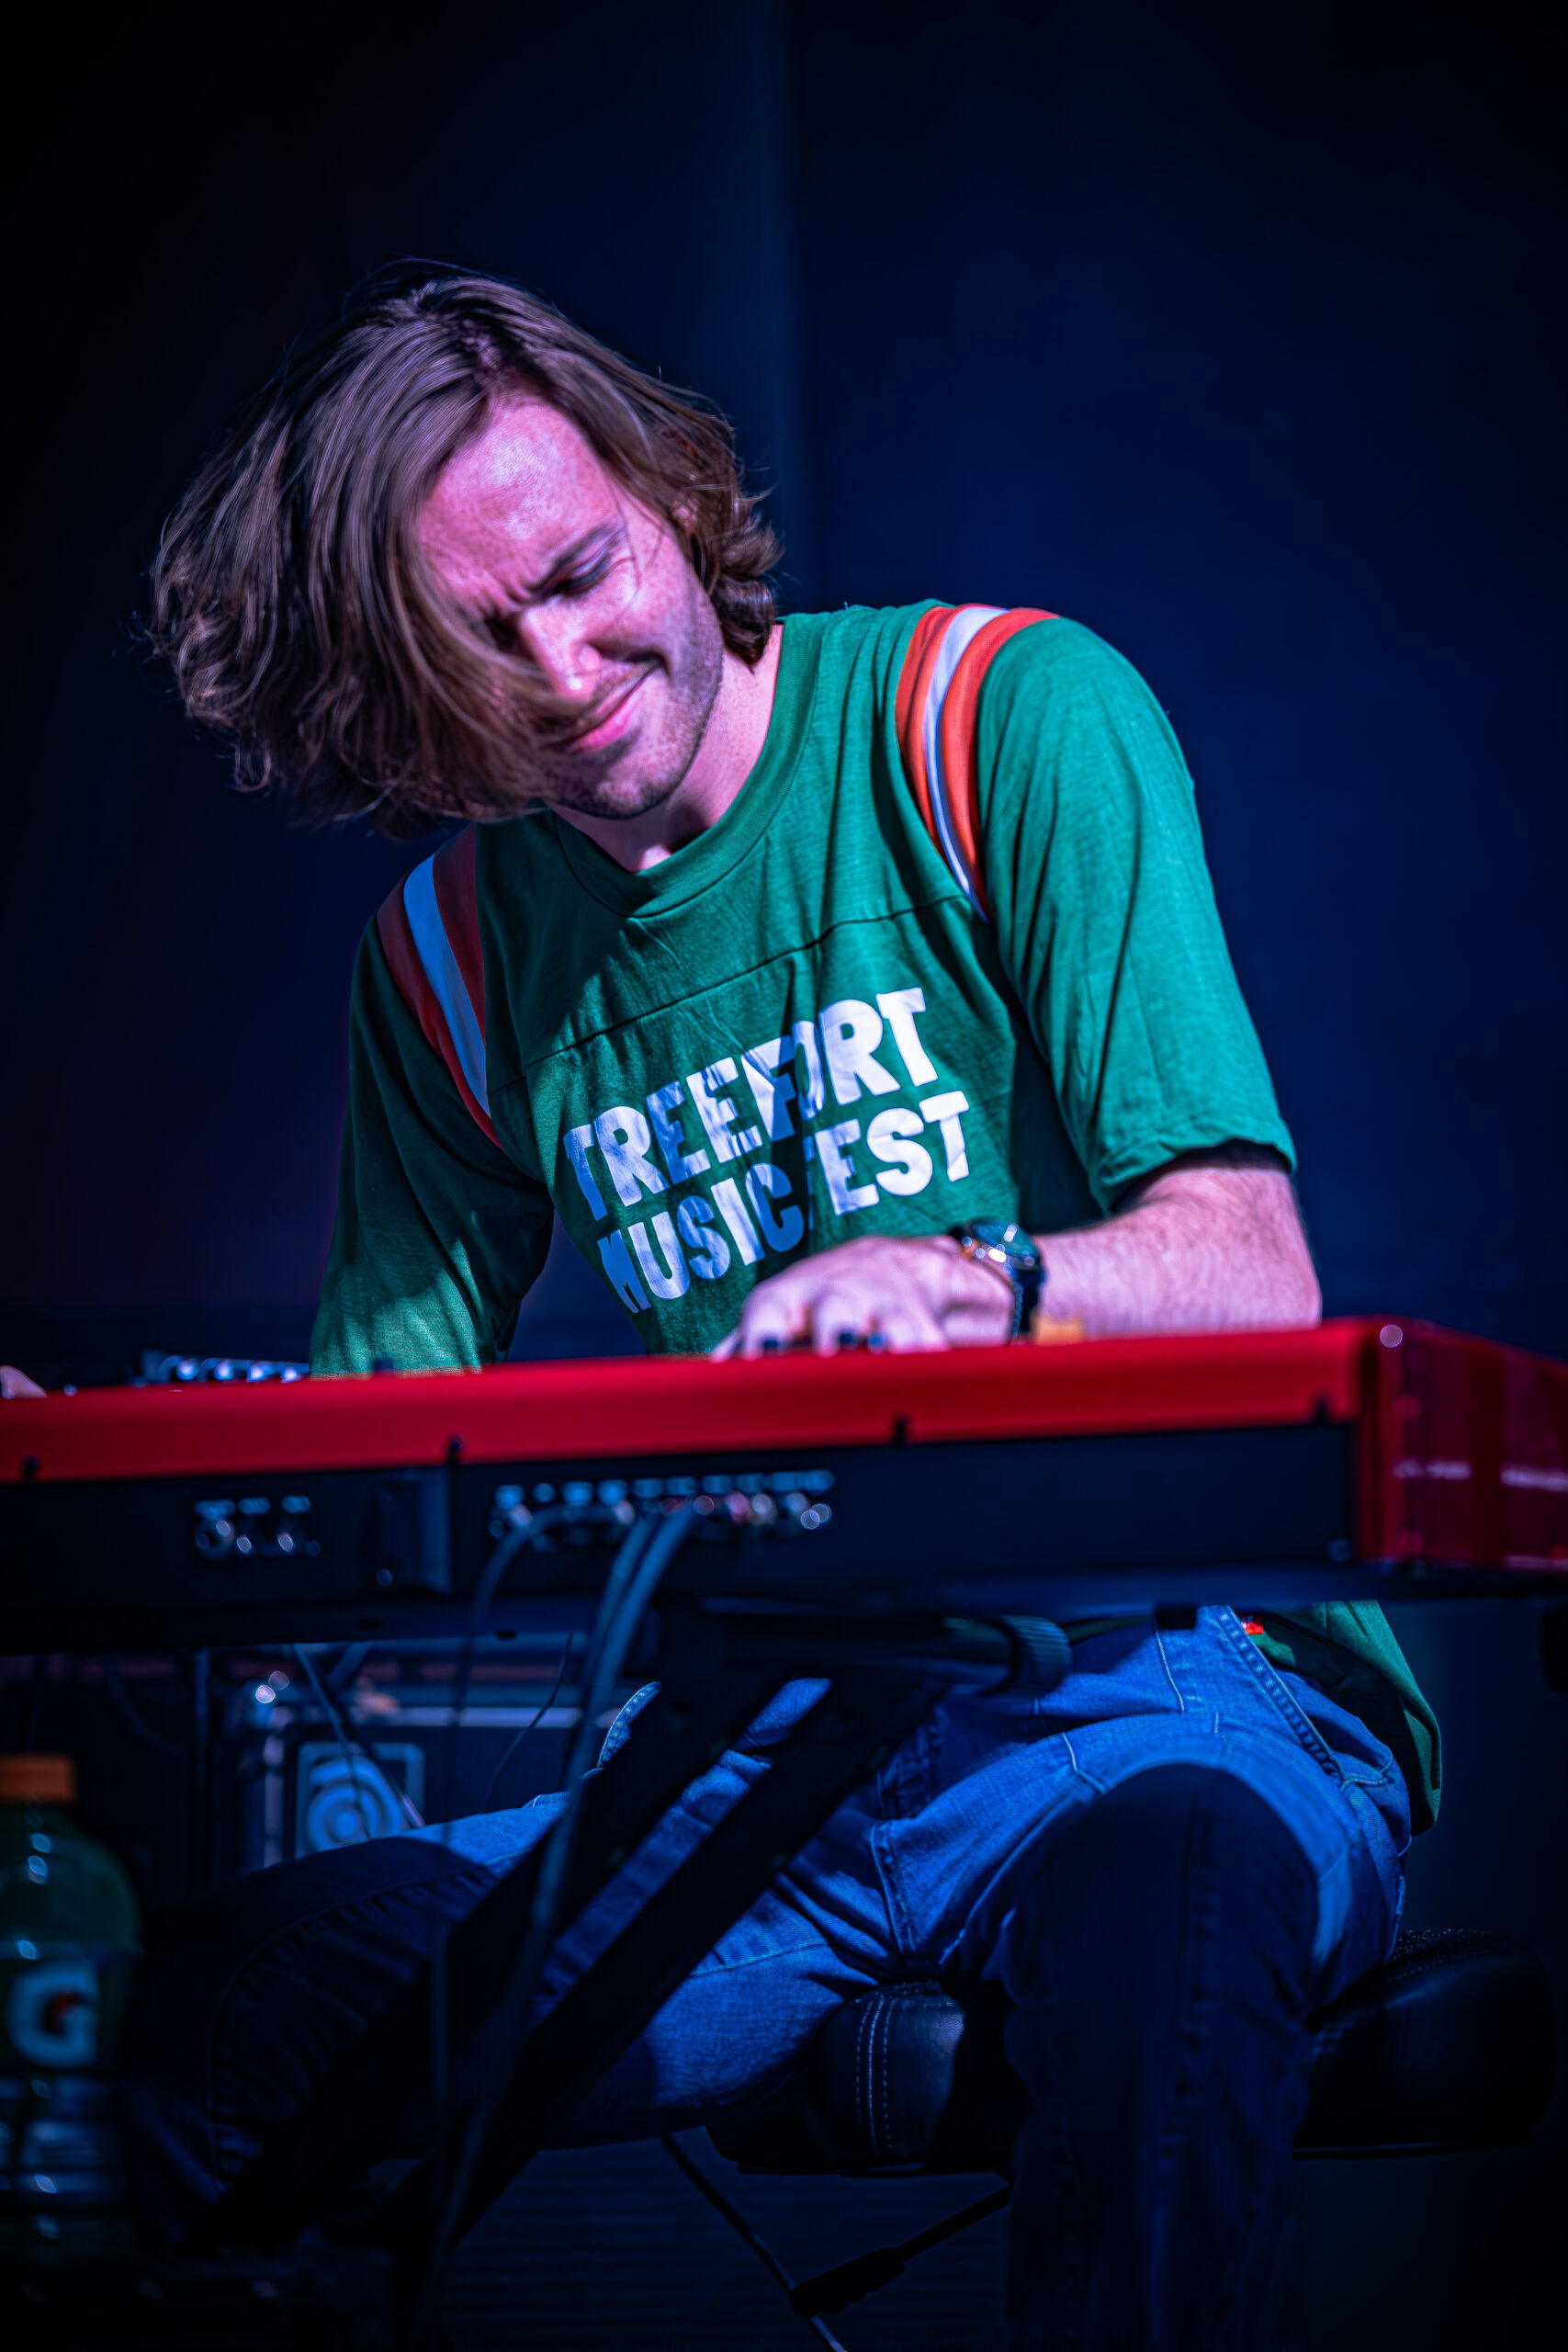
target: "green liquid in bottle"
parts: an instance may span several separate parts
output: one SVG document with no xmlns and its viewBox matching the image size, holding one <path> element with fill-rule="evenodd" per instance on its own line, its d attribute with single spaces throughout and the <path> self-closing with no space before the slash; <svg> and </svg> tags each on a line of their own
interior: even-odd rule
<svg viewBox="0 0 1568 2352">
<path fill-rule="evenodd" d="M 119 2252 L 131 2245 L 123 2147 L 113 2080 L 129 1971 L 139 1949 L 139 1916 L 133 1893 L 115 1858 L 75 1826 L 67 1808 L 74 1797 L 74 1770 L 66 1757 L 0 1757 L 0 2255 L 82 2256 Z"/>
</svg>

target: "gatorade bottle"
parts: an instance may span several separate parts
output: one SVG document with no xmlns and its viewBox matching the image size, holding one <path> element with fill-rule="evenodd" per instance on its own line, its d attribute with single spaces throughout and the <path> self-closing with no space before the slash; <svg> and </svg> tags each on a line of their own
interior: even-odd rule
<svg viewBox="0 0 1568 2352">
<path fill-rule="evenodd" d="M 81 2256 L 128 2250 L 132 2239 L 112 2069 L 129 1971 L 138 1949 L 139 1921 L 134 1894 L 115 1858 L 74 1825 L 64 1809 L 77 1798 L 73 1762 L 62 1755 L 0 1755 L 0 2255 Z"/>
</svg>

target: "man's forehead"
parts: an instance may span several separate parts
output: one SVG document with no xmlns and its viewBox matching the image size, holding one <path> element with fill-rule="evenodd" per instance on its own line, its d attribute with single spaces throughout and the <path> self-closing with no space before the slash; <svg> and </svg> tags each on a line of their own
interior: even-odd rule
<svg viewBox="0 0 1568 2352">
<path fill-rule="evenodd" d="M 582 432 L 558 410 L 538 399 L 517 399 L 496 410 L 482 433 L 458 451 L 444 469 L 418 519 L 418 533 L 425 554 L 452 584 L 500 567 L 543 578 L 555 560 L 589 532 L 619 520 L 623 500 Z"/>
</svg>

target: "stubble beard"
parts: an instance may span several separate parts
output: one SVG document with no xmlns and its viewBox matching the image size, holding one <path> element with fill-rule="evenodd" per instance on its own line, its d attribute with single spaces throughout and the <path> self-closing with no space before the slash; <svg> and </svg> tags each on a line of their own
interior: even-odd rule
<svg viewBox="0 0 1568 2352">
<path fill-rule="evenodd" d="M 540 749 L 532 780 L 538 797 L 547 804 L 603 820 L 633 820 L 665 804 L 679 789 L 699 752 L 716 703 L 723 676 L 723 641 L 716 625 L 711 631 L 694 632 L 678 670 L 663 659 L 641 693 L 658 695 L 660 707 L 656 740 L 649 741 L 645 718 L 626 740 L 600 752 Z M 669 682 L 664 695 L 658 695 L 658 673 Z"/>
</svg>

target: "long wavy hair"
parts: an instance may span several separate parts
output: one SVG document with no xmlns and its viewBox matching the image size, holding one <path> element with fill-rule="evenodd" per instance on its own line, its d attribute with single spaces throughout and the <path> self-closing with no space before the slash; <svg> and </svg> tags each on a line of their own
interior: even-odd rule
<svg viewBox="0 0 1568 2352">
<path fill-rule="evenodd" d="M 232 741 L 238 786 L 288 794 L 303 818 L 332 821 L 367 812 L 380 831 L 406 836 L 444 820 L 509 816 L 529 804 L 539 755 L 564 715 L 536 673 L 439 599 L 419 548 L 415 522 L 444 465 L 483 430 L 498 402 L 520 394 L 547 400 L 580 428 L 615 481 L 676 533 L 713 604 L 727 647 L 750 664 L 761 656 L 777 613 L 768 576 L 782 550 L 741 477 L 728 423 L 695 396 L 669 390 L 520 287 L 490 277 L 429 271 L 373 280 L 334 322 L 300 344 L 205 462 L 167 521 L 152 570 L 147 639 L 169 662 L 189 718 Z"/>
</svg>

